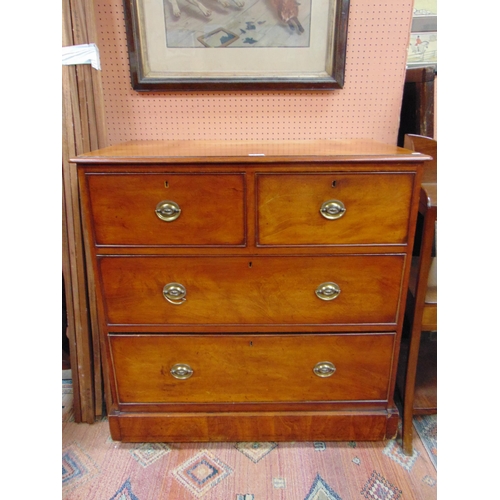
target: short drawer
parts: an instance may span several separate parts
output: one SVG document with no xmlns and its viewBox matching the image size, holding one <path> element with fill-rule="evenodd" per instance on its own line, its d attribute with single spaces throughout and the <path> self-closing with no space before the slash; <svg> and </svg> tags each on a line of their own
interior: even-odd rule
<svg viewBox="0 0 500 500">
<path fill-rule="evenodd" d="M 409 221 L 414 179 L 414 175 L 410 173 L 371 173 L 367 174 L 261 174 L 257 175 L 257 243 L 262 246 L 327 245 L 360 245 L 403 244 L 408 240 Z"/>
<path fill-rule="evenodd" d="M 95 242 L 99 246 L 215 246 L 222 245 L 243 246 L 245 242 L 245 180 L 243 174 L 140 174 L 115 173 L 111 174 L 86 174 Z"/>
<path fill-rule="evenodd" d="M 117 334 L 108 336 L 119 403 L 174 403 L 344 401 L 387 400 L 394 339 L 394 334 L 344 335 L 162 335 L 148 335 L 134 336 Z"/>
<path fill-rule="evenodd" d="M 168 325 L 173 326 L 228 325 L 235 328 L 246 325 L 355 325 L 364 324 L 391 325 L 396 324 L 405 255 L 336 255 L 332 256 L 259 256 L 251 257 L 233 256 L 211 257 L 139 256 L 105 256 L 98 259 L 107 320 L 109 325 Z"/>
</svg>

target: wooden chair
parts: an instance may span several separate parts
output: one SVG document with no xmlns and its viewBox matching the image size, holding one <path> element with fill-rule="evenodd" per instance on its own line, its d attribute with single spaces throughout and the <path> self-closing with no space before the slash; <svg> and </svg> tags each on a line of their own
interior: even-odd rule
<svg viewBox="0 0 500 500">
<path fill-rule="evenodd" d="M 425 136 L 406 134 L 404 147 L 430 156 L 434 159 L 426 164 L 421 185 L 419 212 L 419 237 L 416 238 L 406 313 L 409 336 L 402 344 L 399 385 L 403 401 L 403 425 L 402 430 L 403 450 L 406 455 L 413 455 L 413 415 L 437 414 L 437 341 L 429 335 L 422 335 L 422 332 L 437 332 L 437 284 L 430 272 L 431 266 L 437 264 L 432 252 L 435 248 L 437 217 L 437 141 Z"/>
<path fill-rule="evenodd" d="M 417 134 L 423 136 L 430 137 L 434 137 L 435 97 L 435 91 L 437 71 L 437 65 L 424 66 L 426 67 L 408 68 L 406 72 L 400 118 L 400 122 L 397 145 L 403 146 L 407 134 Z"/>
</svg>

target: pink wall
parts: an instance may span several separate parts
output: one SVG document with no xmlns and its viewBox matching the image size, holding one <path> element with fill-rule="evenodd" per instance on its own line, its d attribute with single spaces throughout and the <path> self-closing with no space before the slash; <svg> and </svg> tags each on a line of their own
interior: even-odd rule
<svg viewBox="0 0 500 500">
<path fill-rule="evenodd" d="M 345 86 L 342 90 L 310 92 L 248 92 L 140 93 L 133 90 L 130 81 L 122 2 L 118 0 L 96 0 L 97 27 L 101 37 L 98 43 L 101 59 L 104 98 L 109 144 L 139 139 L 271 139 L 275 140 L 306 139 L 369 138 L 396 145 L 413 0 L 351 0 L 350 7 L 346 64 Z"/>
</svg>

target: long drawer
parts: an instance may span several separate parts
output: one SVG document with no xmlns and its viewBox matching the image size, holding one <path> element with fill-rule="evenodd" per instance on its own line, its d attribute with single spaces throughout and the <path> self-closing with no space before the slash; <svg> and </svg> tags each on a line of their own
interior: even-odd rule
<svg viewBox="0 0 500 500">
<path fill-rule="evenodd" d="M 163 325 L 167 327 L 197 325 L 232 325 L 236 328 L 241 325 L 355 325 L 364 324 L 391 325 L 396 324 L 405 255 L 337 255 L 333 256 L 260 256 L 251 257 L 235 256 L 208 257 L 144 256 L 102 256 L 97 259 L 102 283 L 107 325 Z"/>
<path fill-rule="evenodd" d="M 410 173 L 330 174 L 266 174 L 257 175 L 257 210 L 258 232 L 257 241 L 260 246 L 321 245 L 349 245 L 406 244 L 409 232 L 409 215 L 413 189 L 414 175 Z"/>
<path fill-rule="evenodd" d="M 86 178 L 94 227 L 94 237 L 96 245 L 101 246 L 242 246 L 246 243 L 245 228 L 245 180 L 243 174 L 145 174 L 113 173 L 111 174 L 87 174 Z"/>
<path fill-rule="evenodd" d="M 185 403 L 337 401 L 387 400 L 393 348 L 394 334 L 362 335 L 185 335 L 108 335 L 119 404 L 147 403 Z"/>
</svg>

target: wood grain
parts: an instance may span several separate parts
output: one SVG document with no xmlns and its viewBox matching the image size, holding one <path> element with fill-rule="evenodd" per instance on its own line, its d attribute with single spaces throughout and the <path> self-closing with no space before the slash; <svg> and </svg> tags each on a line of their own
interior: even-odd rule
<svg viewBox="0 0 500 500">
<path fill-rule="evenodd" d="M 105 300 L 106 318 L 109 325 L 161 325 L 169 331 L 180 328 L 184 330 L 197 326 L 209 331 L 217 325 L 224 325 L 236 332 L 241 325 L 303 325 L 305 331 L 314 326 L 346 327 L 350 325 L 396 325 L 404 263 L 403 255 L 379 256 L 352 255 L 346 256 L 318 256 L 296 257 L 284 255 L 268 257 L 259 256 L 249 257 L 228 256 L 214 257 L 105 257 L 99 258 L 99 268 Z M 186 301 L 181 305 L 172 305 L 163 296 L 163 287 L 170 283 L 181 283 L 187 290 Z M 315 291 L 324 282 L 335 282 L 342 290 L 337 298 L 327 301 L 318 298 Z"/>
<path fill-rule="evenodd" d="M 429 159 L 428 155 L 367 139 L 341 140 L 262 141 L 256 140 L 212 140 L 130 141 L 80 155 L 72 160 L 80 163 L 119 164 L 142 163 L 157 164 L 230 162 L 234 164 L 249 163 L 275 163 L 280 160 L 292 164 L 308 161 L 335 163 L 344 162 L 354 163 L 368 161 L 373 164 L 423 161 Z"/>
<path fill-rule="evenodd" d="M 245 234 L 246 213 L 245 208 L 245 180 L 243 174 L 183 174 L 166 172 L 161 174 L 137 175 L 133 174 L 87 175 L 86 180 L 89 186 L 91 208 L 94 225 L 94 236 L 97 245 L 172 246 L 210 246 L 223 245 L 242 246 L 246 243 Z M 158 203 L 166 200 L 173 201 L 179 205 L 181 213 L 178 219 L 170 222 L 164 221 L 157 217 L 155 210 Z"/>
<path fill-rule="evenodd" d="M 407 135 L 404 143 L 428 154 L 434 159 L 425 165 L 423 177 L 426 182 L 421 186 L 419 210 L 422 216 L 422 237 L 416 253 L 418 257 L 416 261 L 414 284 L 414 290 L 408 294 L 410 305 L 407 310 L 410 328 L 407 362 L 402 366 L 405 371 L 403 397 L 404 408 L 403 415 L 403 451 L 410 456 L 413 452 L 412 438 L 413 434 L 413 415 L 427 413 L 431 414 L 437 412 L 437 371 L 436 346 L 431 343 L 422 341 L 423 331 L 437 331 L 437 290 L 436 286 L 429 287 L 429 273 L 433 259 L 432 254 L 435 242 L 437 219 L 437 141 L 430 138 L 414 135 Z"/>
<path fill-rule="evenodd" d="M 102 401 L 103 397 L 101 372 L 100 337 L 98 329 L 97 309 L 94 296 L 92 278 L 87 284 L 86 260 L 89 256 L 85 255 L 80 215 L 80 204 L 76 170 L 69 160 L 75 156 L 107 145 L 101 82 L 99 73 L 89 66 L 62 66 L 63 79 L 62 83 L 63 107 L 62 165 L 63 191 L 63 274 L 66 286 L 66 299 L 68 314 L 68 335 L 71 347 L 70 354 L 74 393 L 75 421 L 92 423 L 96 416 L 102 415 Z M 65 0 L 62 4 L 62 45 L 67 46 L 97 42 L 95 26 L 94 7 L 92 0 Z"/>
<path fill-rule="evenodd" d="M 327 174 L 263 174 L 257 176 L 258 192 L 258 244 L 263 245 L 300 245 L 323 244 L 337 245 L 382 244 L 406 244 L 409 227 L 409 210 L 412 199 L 414 175 L 410 174 L 384 174 L 386 175 L 329 173 Z M 331 200 L 340 200 L 344 205 L 346 210 L 343 216 L 334 220 L 329 220 L 321 215 L 320 210 L 323 203 Z"/>
<path fill-rule="evenodd" d="M 112 437 L 126 441 L 304 440 L 381 439 L 395 436 L 398 417 L 393 398 L 406 293 L 408 285 L 422 163 L 429 158 L 411 151 L 365 140 L 274 143 L 270 141 L 165 141 L 123 144 L 77 157 L 87 239 L 95 279 L 101 329 L 110 384 L 109 420 Z M 164 193 L 180 195 L 182 214 L 171 226 L 156 220 L 153 206 Z M 344 220 L 314 222 L 320 205 L 335 191 L 348 203 Z M 186 288 L 185 302 L 173 304 L 164 299 L 163 286 L 178 282 Z M 333 282 L 341 288 L 335 300 L 321 300 L 315 292 L 321 284 Z M 195 375 L 181 382 L 169 373 L 175 363 L 190 363 Z M 320 361 L 331 361 L 337 367 L 334 376 L 322 379 L 311 368 Z M 161 234 L 165 227 L 177 232 L 174 237 Z"/>
<path fill-rule="evenodd" d="M 348 401 L 387 400 L 390 367 L 391 366 L 394 335 L 283 335 L 207 335 L 183 336 L 171 335 L 113 335 L 109 337 L 118 393 L 119 403 L 214 403 L 313 401 Z M 195 372 L 187 380 L 177 380 L 169 371 L 177 363 L 187 363 Z M 322 378 L 314 374 L 313 369 L 321 361 L 329 361 L 335 365 L 336 371 L 330 377 Z"/>
<path fill-rule="evenodd" d="M 128 442 L 210 442 L 223 441 L 227 442 L 312 441 L 376 441 L 394 437 L 387 434 L 388 429 L 392 430 L 398 417 L 396 413 L 389 414 L 385 410 L 376 412 L 341 412 L 239 413 L 190 413 L 178 414 L 112 413 L 109 418 L 112 439 Z"/>
</svg>

